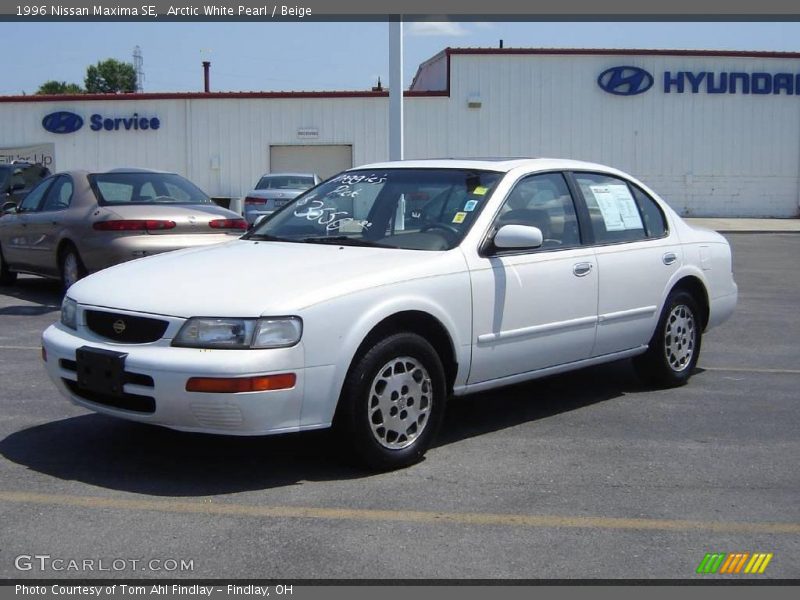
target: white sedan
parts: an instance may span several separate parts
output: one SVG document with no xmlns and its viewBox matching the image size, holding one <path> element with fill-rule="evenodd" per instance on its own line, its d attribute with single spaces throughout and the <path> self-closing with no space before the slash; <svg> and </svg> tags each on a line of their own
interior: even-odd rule
<svg viewBox="0 0 800 600">
<path fill-rule="evenodd" d="M 623 172 L 597 164 L 555 159 L 427 160 L 374 164 L 347 171 L 295 199 L 254 231 L 231 243 L 155 256 L 112 267 L 74 284 L 63 301 L 61 320 L 42 334 L 47 371 L 60 391 L 73 402 L 97 412 L 186 431 L 241 435 L 259 435 L 333 427 L 362 461 L 379 470 L 404 466 L 419 460 L 433 440 L 449 398 L 632 356 L 644 378 L 662 387 L 686 383 L 698 360 L 702 333 L 728 319 L 737 301 L 729 244 L 717 233 L 688 226 L 648 187 Z"/>
</svg>

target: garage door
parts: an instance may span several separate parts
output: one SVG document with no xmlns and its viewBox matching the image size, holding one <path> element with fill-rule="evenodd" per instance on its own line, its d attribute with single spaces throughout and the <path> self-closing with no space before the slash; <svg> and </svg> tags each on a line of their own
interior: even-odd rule
<svg viewBox="0 0 800 600">
<path fill-rule="evenodd" d="M 272 145 L 270 149 L 270 164 L 269 169 L 271 173 L 292 172 L 317 173 L 323 180 L 341 171 L 352 167 L 352 146 L 348 145 Z"/>
</svg>

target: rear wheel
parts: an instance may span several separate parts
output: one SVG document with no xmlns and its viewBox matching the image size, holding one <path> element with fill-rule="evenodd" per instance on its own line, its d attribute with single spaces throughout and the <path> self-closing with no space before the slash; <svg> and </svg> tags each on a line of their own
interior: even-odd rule
<svg viewBox="0 0 800 600">
<path fill-rule="evenodd" d="M 62 251 L 60 257 L 60 269 L 62 285 L 65 292 L 75 283 L 86 275 L 86 271 L 81 260 L 77 250 L 72 245 L 68 245 Z"/>
<path fill-rule="evenodd" d="M 647 352 L 635 359 L 634 363 L 639 373 L 646 382 L 665 387 L 672 387 L 682 385 L 689 379 L 697 363 L 700 351 L 702 334 L 702 324 L 697 303 L 692 295 L 682 290 L 674 290 L 667 299 L 655 332 L 650 342 Z"/>
<path fill-rule="evenodd" d="M 5 260 L 2 252 L 2 248 L 0 248 L 0 285 L 11 285 L 16 281 L 17 277 L 17 273 L 10 271 L 8 265 Z"/>
<path fill-rule="evenodd" d="M 336 425 L 338 432 L 359 461 L 371 468 L 387 470 L 408 466 L 420 460 L 433 441 L 445 410 L 446 392 L 444 372 L 440 358 L 434 349 L 424 338 L 412 333 L 397 333 L 380 340 L 374 347 L 357 357 L 344 385 Z"/>
</svg>

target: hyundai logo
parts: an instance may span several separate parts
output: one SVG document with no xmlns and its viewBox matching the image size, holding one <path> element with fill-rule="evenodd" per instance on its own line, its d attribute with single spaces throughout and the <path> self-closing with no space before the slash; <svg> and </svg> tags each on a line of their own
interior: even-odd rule
<svg viewBox="0 0 800 600">
<path fill-rule="evenodd" d="M 628 66 L 619 66 L 610 68 L 601 73 L 597 80 L 598 85 L 605 91 L 612 94 L 624 96 L 629 96 L 643 93 L 650 89 L 654 82 L 653 76 L 647 71 L 638 67 Z"/>
<path fill-rule="evenodd" d="M 49 114 L 43 118 L 42 123 L 43 128 L 52 133 L 59 134 L 65 134 L 77 131 L 81 128 L 84 122 L 82 117 L 74 113 L 64 111 L 60 111 Z"/>
</svg>

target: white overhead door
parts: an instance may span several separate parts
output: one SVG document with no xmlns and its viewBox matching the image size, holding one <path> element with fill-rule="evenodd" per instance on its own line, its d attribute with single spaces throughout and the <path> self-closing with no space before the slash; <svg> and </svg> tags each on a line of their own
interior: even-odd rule
<svg viewBox="0 0 800 600">
<path fill-rule="evenodd" d="M 352 145 L 271 145 L 270 150 L 270 164 L 269 169 L 271 173 L 295 172 L 314 173 L 325 179 L 339 172 L 352 167 Z"/>
</svg>

